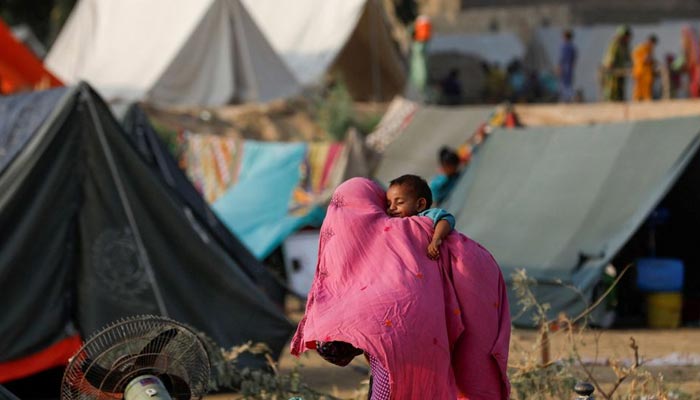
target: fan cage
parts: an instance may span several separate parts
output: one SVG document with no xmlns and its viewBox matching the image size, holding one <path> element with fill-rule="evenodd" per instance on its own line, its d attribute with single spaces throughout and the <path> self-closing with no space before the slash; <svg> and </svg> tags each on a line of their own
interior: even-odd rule
<svg viewBox="0 0 700 400">
<path fill-rule="evenodd" d="M 130 380 L 142 375 L 154 375 L 161 378 L 166 386 L 174 380 L 181 385 L 170 388 L 170 395 L 174 400 L 199 399 L 207 392 L 210 367 L 208 356 L 202 341 L 190 327 L 166 317 L 148 315 L 131 317 L 119 320 L 94 334 L 72 358 L 64 374 L 61 391 L 61 398 L 65 400 L 122 399 L 124 394 L 114 388 L 123 390 Z M 184 388 L 181 383 L 187 383 Z"/>
</svg>

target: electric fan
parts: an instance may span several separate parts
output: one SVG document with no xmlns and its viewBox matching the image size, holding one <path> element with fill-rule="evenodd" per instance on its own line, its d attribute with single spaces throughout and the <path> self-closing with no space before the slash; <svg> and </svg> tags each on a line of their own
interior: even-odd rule
<svg viewBox="0 0 700 400">
<path fill-rule="evenodd" d="M 130 400 L 150 399 L 155 400 L 179 400 L 200 399 L 207 391 L 210 364 L 207 353 L 201 340 L 189 327 L 168 318 L 157 316 L 137 316 L 118 321 L 94 334 L 71 359 L 62 379 L 61 398 L 65 400 L 119 399 Z"/>
</svg>

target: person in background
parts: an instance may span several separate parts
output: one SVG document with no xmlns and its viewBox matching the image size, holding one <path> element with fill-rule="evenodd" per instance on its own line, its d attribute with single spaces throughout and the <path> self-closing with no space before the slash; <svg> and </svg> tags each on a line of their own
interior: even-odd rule
<svg viewBox="0 0 700 400">
<path fill-rule="evenodd" d="M 527 92 L 527 76 L 524 68 L 520 60 L 515 59 L 510 62 L 507 67 L 507 85 L 509 89 L 509 100 L 512 104 L 526 100 Z"/>
<path fill-rule="evenodd" d="M 459 105 L 462 101 L 462 85 L 459 79 L 459 70 L 456 68 L 451 68 L 446 77 L 440 81 L 441 97 L 441 103 L 447 105 Z"/>
<path fill-rule="evenodd" d="M 642 43 L 635 48 L 633 54 L 633 67 L 632 74 L 634 81 L 633 96 L 633 100 L 637 101 L 648 100 L 652 100 L 652 92 L 655 76 L 655 70 L 656 62 L 654 58 L 654 49 L 658 41 L 656 36 L 652 34 Z"/>
<path fill-rule="evenodd" d="M 558 68 L 558 72 L 560 88 L 559 89 L 559 100 L 563 102 L 573 102 L 575 93 L 573 87 L 574 69 L 577 57 L 577 50 L 573 42 L 573 32 L 570 30 L 565 30 L 563 34 L 563 43 L 561 47 Z"/>
<path fill-rule="evenodd" d="M 440 167 L 440 173 L 433 177 L 430 182 L 430 189 L 432 193 L 433 200 L 435 205 L 440 205 L 447 197 L 455 185 L 460 175 L 459 169 L 460 163 L 460 159 L 457 153 L 453 150 L 447 147 L 442 147 L 439 152 L 438 156 Z"/>
<path fill-rule="evenodd" d="M 410 68 L 410 80 L 412 87 L 417 93 L 421 100 L 425 94 L 428 76 L 427 51 L 427 47 L 432 35 L 432 25 L 429 17 L 423 15 L 419 15 L 413 25 L 413 40 L 411 49 Z"/>
<path fill-rule="evenodd" d="M 624 69 L 628 68 L 631 64 L 629 45 L 632 35 L 631 29 L 626 25 L 618 28 L 615 36 L 609 46 L 602 63 L 603 71 L 603 94 L 604 100 L 611 101 L 624 101 L 625 97 L 624 93 L 625 91 L 626 73 Z"/>
<path fill-rule="evenodd" d="M 668 74 L 669 96 L 671 98 L 676 98 L 678 97 L 681 80 L 681 74 L 680 70 L 676 68 L 676 56 L 670 52 L 665 55 L 665 60 L 666 70 Z"/>
<path fill-rule="evenodd" d="M 687 93 L 688 97 L 695 98 L 700 97 L 700 71 L 699 48 L 696 30 L 691 26 L 684 26 L 681 31 L 681 36 L 682 52 L 678 58 L 674 61 L 674 70 L 681 71 L 687 73 L 688 79 Z"/>
</svg>

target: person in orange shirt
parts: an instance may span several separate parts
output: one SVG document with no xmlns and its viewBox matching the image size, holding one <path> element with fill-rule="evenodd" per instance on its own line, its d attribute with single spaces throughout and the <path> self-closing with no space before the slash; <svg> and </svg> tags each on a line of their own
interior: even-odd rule
<svg viewBox="0 0 700 400">
<path fill-rule="evenodd" d="M 638 101 L 652 99 L 652 91 L 655 75 L 655 62 L 653 53 L 658 38 L 654 35 L 650 35 L 647 40 L 640 44 L 634 49 L 633 56 L 633 65 L 632 74 L 634 79 L 633 100 Z"/>
</svg>

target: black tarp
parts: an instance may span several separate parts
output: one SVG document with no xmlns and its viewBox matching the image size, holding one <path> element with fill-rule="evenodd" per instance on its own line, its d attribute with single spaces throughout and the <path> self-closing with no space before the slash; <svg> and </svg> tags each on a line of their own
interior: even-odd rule
<svg viewBox="0 0 700 400">
<path fill-rule="evenodd" d="M 166 315 L 203 331 L 225 348 L 249 341 L 266 342 L 277 356 L 290 335 L 292 327 L 283 314 L 257 286 L 255 276 L 262 268 L 232 236 L 225 238 L 203 219 L 211 213 L 201 199 L 188 198 L 197 192 L 180 191 L 186 182 L 176 180 L 170 186 L 118 124 L 103 101 L 84 83 L 78 87 L 0 98 L 0 259 L 0 304 L 3 310 L 0 324 L 0 362 L 17 359 L 42 349 L 66 336 L 66 326 L 76 325 L 83 338 L 118 318 L 141 314 Z M 249 357 L 241 362 L 252 366 L 254 361 Z M 164 151 L 157 156 L 168 157 Z"/>
<path fill-rule="evenodd" d="M 174 192 L 191 211 L 191 215 L 200 223 L 206 225 L 208 230 L 213 237 L 238 263 L 249 276 L 257 281 L 269 278 L 263 267 L 244 245 L 222 223 L 180 168 L 165 145 L 159 138 L 142 108 L 137 104 L 133 104 L 128 110 L 122 124 L 125 132 L 144 159 L 151 168 Z"/>
</svg>

